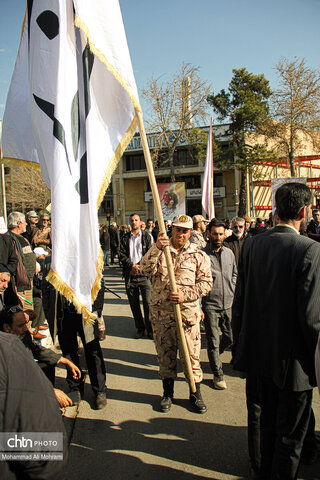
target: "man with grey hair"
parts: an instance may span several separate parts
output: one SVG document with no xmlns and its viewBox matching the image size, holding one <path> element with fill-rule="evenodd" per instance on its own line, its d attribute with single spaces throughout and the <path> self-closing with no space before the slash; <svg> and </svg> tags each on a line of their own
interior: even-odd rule
<svg viewBox="0 0 320 480">
<path fill-rule="evenodd" d="M 26 221 L 25 216 L 22 212 L 14 211 L 9 214 L 8 219 L 8 230 L 12 231 L 16 233 L 20 234 L 24 232 L 26 228 Z"/>
<path fill-rule="evenodd" d="M 245 237 L 245 220 L 240 217 L 233 217 L 231 223 L 232 235 L 224 240 L 224 246 L 232 250 L 234 254 L 237 267 L 239 262 L 240 254 Z"/>
<path fill-rule="evenodd" d="M 28 302 L 32 302 L 33 304 L 32 287 L 32 282 L 36 267 L 36 257 L 32 250 L 29 241 L 21 235 L 26 231 L 27 224 L 24 213 L 18 212 L 11 212 L 8 217 L 8 231 L 3 235 L 8 238 L 13 246 L 16 254 L 25 271 L 24 273 L 25 283 L 23 283 L 22 279 L 18 277 L 19 273 L 17 272 L 15 278 L 18 293 L 28 301 L 23 303 L 23 307 L 26 309 L 32 307 Z"/>
</svg>

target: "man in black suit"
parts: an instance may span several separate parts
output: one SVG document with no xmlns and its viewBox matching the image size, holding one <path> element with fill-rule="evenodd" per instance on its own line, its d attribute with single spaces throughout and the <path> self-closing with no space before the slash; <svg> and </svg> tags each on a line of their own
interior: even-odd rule
<svg viewBox="0 0 320 480">
<path fill-rule="evenodd" d="M 311 413 L 312 390 L 316 383 L 314 363 L 315 352 L 320 325 L 320 245 L 309 238 L 299 235 L 299 230 L 308 217 L 311 196 L 309 188 L 299 183 L 289 183 L 280 187 L 276 193 L 276 204 L 279 223 L 276 227 L 245 241 L 241 253 L 232 322 L 234 339 L 233 358 L 234 369 L 247 373 L 247 378 L 256 381 L 260 398 L 261 412 L 261 479 L 296 479 L 302 446 L 307 430 Z"/>
<path fill-rule="evenodd" d="M 149 277 L 141 274 L 140 269 L 140 262 L 145 253 L 150 249 L 152 242 L 150 234 L 141 229 L 141 220 L 139 214 L 133 213 L 130 217 L 130 223 L 132 231 L 123 235 L 121 240 L 119 256 L 123 271 L 123 275 L 125 280 L 126 290 L 130 306 L 135 321 L 136 331 L 137 329 L 135 338 L 142 338 L 146 330 L 148 338 L 153 338 L 152 327 L 149 318 L 149 307 L 151 291 L 151 281 Z M 142 298 L 144 317 L 143 319 L 140 303 L 140 293 Z"/>
</svg>

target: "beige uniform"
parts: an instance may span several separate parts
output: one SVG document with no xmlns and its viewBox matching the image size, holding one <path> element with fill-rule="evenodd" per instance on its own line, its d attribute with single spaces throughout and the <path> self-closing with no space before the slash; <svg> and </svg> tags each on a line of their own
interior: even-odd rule
<svg viewBox="0 0 320 480">
<path fill-rule="evenodd" d="M 170 251 L 177 285 L 184 295 L 184 302 L 180 303 L 181 315 L 195 381 L 196 383 L 201 382 L 203 376 L 200 363 L 201 338 L 199 325 L 201 312 L 199 303 L 199 299 L 207 294 L 213 287 L 209 257 L 194 244 L 189 242 L 178 252 L 170 243 Z M 169 302 L 170 288 L 169 279 L 164 252 L 153 245 L 141 260 L 140 265 L 142 274 L 153 276 L 152 289 L 150 303 L 150 318 L 153 328 L 154 339 L 158 357 L 160 369 L 160 378 L 174 378 L 177 373 L 177 353 L 178 345 L 173 303 Z"/>
<path fill-rule="evenodd" d="M 189 241 L 191 242 L 189 243 L 193 243 L 195 244 L 201 249 L 205 247 L 206 247 L 207 243 L 204 238 L 202 234 L 196 230 L 192 230 Z"/>
</svg>

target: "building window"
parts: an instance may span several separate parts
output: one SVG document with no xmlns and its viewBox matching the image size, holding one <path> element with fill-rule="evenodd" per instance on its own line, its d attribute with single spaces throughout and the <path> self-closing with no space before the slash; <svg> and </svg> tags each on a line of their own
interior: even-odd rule
<svg viewBox="0 0 320 480">
<path fill-rule="evenodd" d="M 214 173 L 214 187 L 222 187 L 223 185 L 223 174 L 221 173 Z"/>
<path fill-rule="evenodd" d="M 177 166 L 196 166 L 198 165 L 198 161 L 193 157 L 188 149 L 183 149 L 179 150 L 174 151 L 174 165 Z"/>
<path fill-rule="evenodd" d="M 185 188 L 188 189 L 201 188 L 201 176 L 199 175 L 191 175 L 187 176 L 176 176 L 175 182 L 184 182 L 185 184 Z M 157 183 L 171 183 L 171 177 L 160 177 L 162 178 L 157 177 L 156 179 Z M 150 187 L 149 179 L 147 185 L 147 190 L 150 191 L 151 189 L 151 185 Z"/>
<path fill-rule="evenodd" d="M 138 154 L 136 155 L 126 155 L 125 158 L 125 165 L 126 171 L 142 170 L 146 170 L 146 166 L 143 154 Z"/>
</svg>

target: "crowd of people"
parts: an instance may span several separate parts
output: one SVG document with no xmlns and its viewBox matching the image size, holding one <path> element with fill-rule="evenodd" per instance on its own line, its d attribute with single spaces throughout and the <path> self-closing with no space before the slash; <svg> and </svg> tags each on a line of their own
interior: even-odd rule
<svg viewBox="0 0 320 480">
<path fill-rule="evenodd" d="M 61 432 L 65 435 L 60 410 L 80 402 L 84 389 L 85 376 L 80 366 L 79 353 L 79 336 L 83 347 L 92 389 L 95 395 L 97 410 L 106 407 L 106 374 L 105 365 L 99 340 L 105 338 L 105 326 L 102 314 L 104 302 L 104 283 L 102 279 L 100 290 L 91 310 L 96 313 L 97 319 L 92 325 L 84 325 L 82 317 L 68 301 L 47 282 L 46 277 L 50 269 L 52 248 L 50 218 L 48 212 L 39 216 L 34 210 L 25 215 L 20 212 L 13 212 L 8 215 L 7 224 L 8 231 L 0 236 L 0 357 L 2 362 L 8 349 L 19 352 L 21 348 L 10 337 L 16 337 L 24 353 L 22 358 L 14 360 L 10 368 L 1 372 L 1 386 L 6 385 L 5 389 L 1 388 L 0 417 L 0 431 L 41 432 Z M 64 462 L 39 462 L 0 462 L 0 478 L 9 478 L 9 471 L 14 472 L 18 478 L 58 478 L 67 459 L 67 445 L 64 439 Z M 57 365 L 66 367 L 67 371 L 66 379 L 69 389 L 67 394 L 62 390 L 55 388 L 55 369 Z M 21 378 L 21 373 L 25 373 L 26 379 L 31 377 L 29 388 L 25 387 L 25 379 L 21 379 L 21 386 L 16 387 L 17 379 Z M 17 388 L 17 397 L 11 406 L 9 400 L 14 394 L 12 388 Z M 33 359 L 32 368 L 26 374 L 26 367 L 30 365 L 29 358 Z M 25 367 L 19 372 L 12 367 L 19 368 L 22 361 Z M 46 347 L 40 343 L 49 340 Z M 30 414 L 29 409 L 37 413 L 37 415 Z M 31 398 L 35 402 L 30 406 Z M 44 408 L 47 401 L 48 409 Z"/>
<path fill-rule="evenodd" d="M 317 303 L 319 276 L 320 211 L 314 207 L 310 220 L 311 190 L 300 184 L 290 183 L 278 189 L 276 197 L 277 211 L 265 221 L 259 218 L 252 222 L 248 216 L 220 220 L 214 219 L 209 222 L 200 214 L 191 218 L 185 215 L 176 218 L 160 233 L 156 225 L 143 222 L 137 212 L 130 216 L 130 228 L 120 239 L 119 260 L 123 267 L 126 289 L 137 331 L 136 338 L 140 338 L 145 334 L 154 339 L 159 365 L 159 373 L 163 383 L 163 395 L 159 402 L 159 411 L 166 412 L 170 410 L 174 394 L 174 380 L 176 376 L 176 358 L 179 347 L 173 304 L 179 304 L 187 347 L 197 391 L 190 391 L 190 401 L 195 413 L 205 413 L 207 408 L 200 392 L 202 377 L 200 361 L 201 336 L 200 331 L 201 319 L 204 323 L 208 357 L 213 375 L 213 387 L 218 390 L 227 390 L 227 385 L 222 368 L 221 354 L 227 349 L 231 349 L 234 368 L 246 377 L 246 387 L 248 418 L 248 448 L 253 478 L 296 478 L 300 459 L 308 463 L 314 462 L 318 455 L 314 415 L 311 407 L 312 391 L 316 385 L 315 360 L 320 354 L 317 345 L 320 328 L 319 308 Z M 177 288 L 176 294 L 171 292 L 164 252 L 166 245 L 170 248 Z M 141 293 L 144 317 L 138 304 Z M 147 235 L 153 236 L 154 229 L 157 233 L 151 242 Z M 130 299 L 135 296 L 134 306 Z"/>
<path fill-rule="evenodd" d="M 159 411 L 167 413 L 173 405 L 178 350 L 185 373 L 188 377 L 187 362 L 180 343 L 176 321 L 177 305 L 181 314 L 182 329 L 195 387 L 190 383 L 189 401 L 194 412 L 202 414 L 208 410 L 200 389 L 203 376 L 200 360 L 201 342 L 201 328 L 206 337 L 207 353 L 213 377 L 213 388 L 223 391 L 227 389 L 221 356 L 226 349 L 232 350 L 233 368 L 245 378 L 248 416 L 248 446 L 252 478 L 267 479 L 295 479 L 301 459 L 312 463 L 318 455 L 312 400 L 313 387 L 317 385 L 316 359 L 320 360 L 320 312 L 318 303 L 320 282 L 320 210 L 313 209 L 311 222 L 308 217 L 311 199 L 310 190 L 302 184 L 288 183 L 276 191 L 276 213 L 265 221 L 241 217 L 207 220 L 200 214 L 192 216 L 180 215 L 165 224 L 165 231 L 160 231 L 158 224 L 151 219 L 142 220 L 138 213 L 131 213 L 129 225 L 99 225 L 105 268 L 116 262 L 121 266 L 128 300 L 135 324 L 137 340 L 145 336 L 154 341 L 164 393 L 159 400 Z M 8 217 L 8 232 L 0 236 L 0 362 L 4 362 L 8 349 L 30 355 L 38 362 L 32 366 L 43 372 L 38 388 L 48 395 L 54 412 L 51 418 L 59 418 L 59 409 L 80 402 L 83 395 L 85 377 L 79 362 L 79 336 L 83 346 L 92 389 L 95 396 L 97 409 L 104 409 L 107 403 L 106 372 L 100 342 L 106 336 L 102 313 L 105 287 L 102 278 L 100 291 L 91 309 L 97 314 L 97 322 L 87 327 L 73 306 L 45 280 L 50 268 L 52 246 L 49 214 L 38 215 L 34 210 L 26 214 L 13 211 Z M 55 388 L 55 365 L 66 365 L 69 394 Z M 166 257 L 169 251 L 176 287 L 173 291 Z M 58 349 L 43 347 L 40 342 L 48 335 Z M 35 427 L 32 416 L 24 422 L 29 433 Z M 0 402 L 2 418 L 6 418 L 6 402 Z M 22 467 L 9 462 L 8 468 L 13 471 Z M 25 409 L 21 408 L 21 418 L 25 419 Z M 63 431 L 60 418 L 56 424 Z M 8 370 L 1 375 L 13 375 Z M 21 391 L 21 405 L 25 401 Z M 6 391 L 8 399 L 12 392 Z"/>
</svg>

